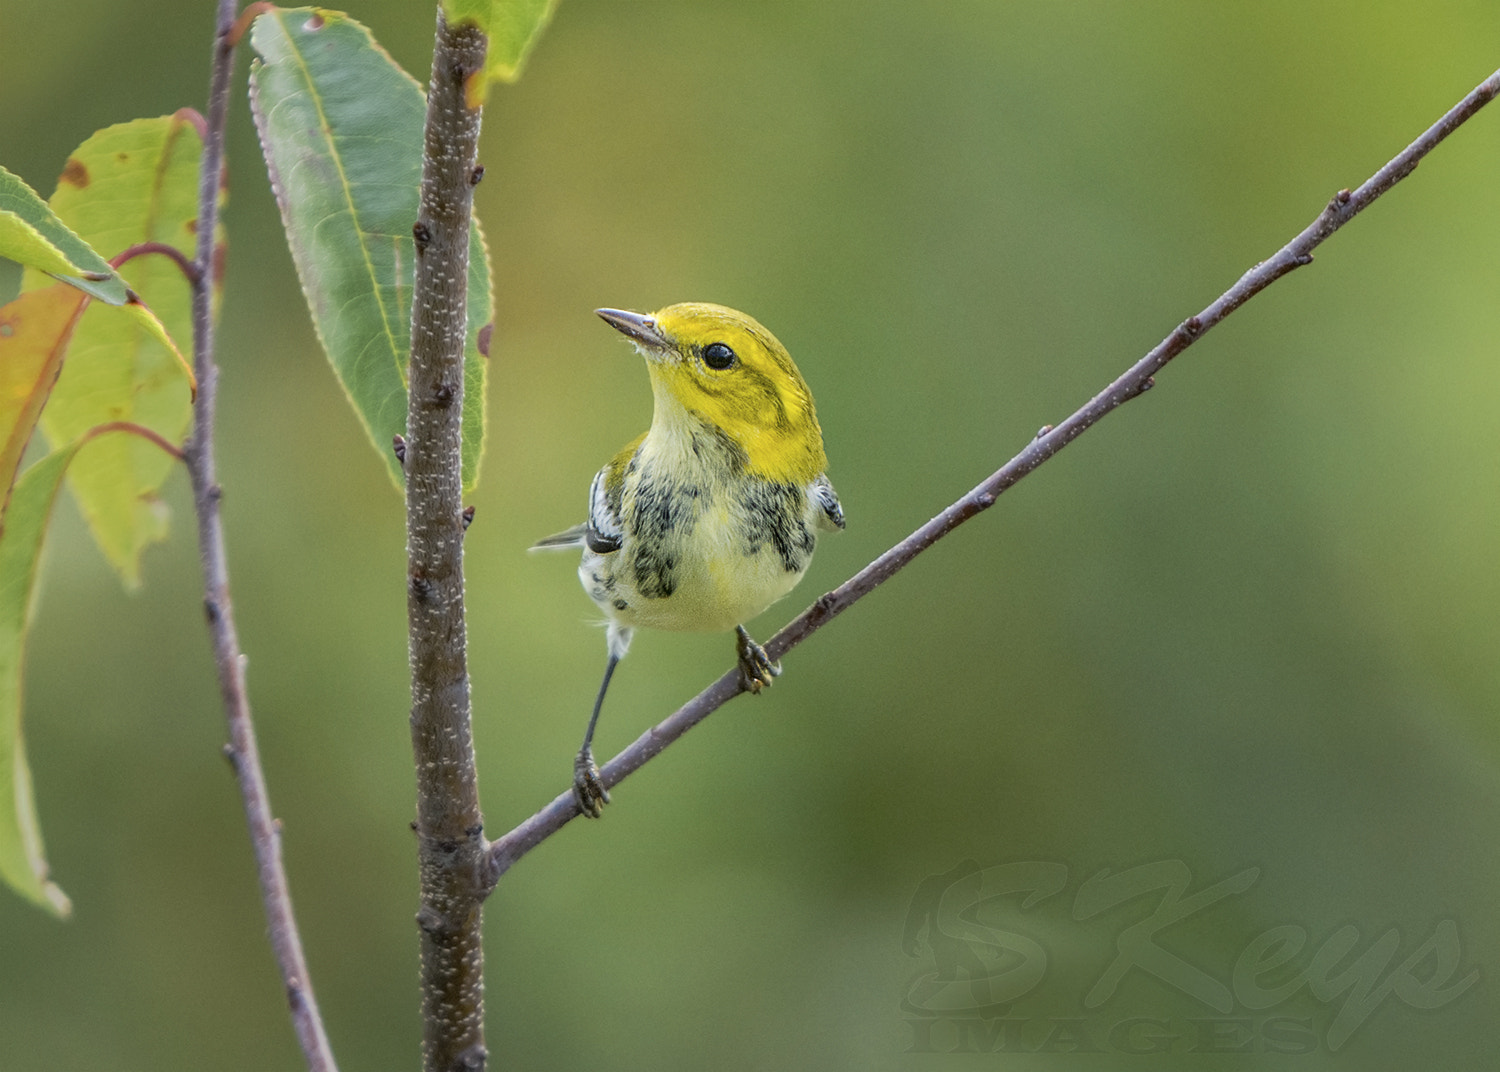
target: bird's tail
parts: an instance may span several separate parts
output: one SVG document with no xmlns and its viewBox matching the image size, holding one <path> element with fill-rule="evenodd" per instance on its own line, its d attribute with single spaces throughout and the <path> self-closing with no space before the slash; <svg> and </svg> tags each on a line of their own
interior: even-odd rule
<svg viewBox="0 0 1500 1072">
<path fill-rule="evenodd" d="M 585 532 L 587 527 L 587 523 L 581 523 L 568 529 L 544 538 L 533 545 L 529 550 L 533 551 L 556 550 L 571 550 L 582 549 L 585 545 Z"/>
</svg>

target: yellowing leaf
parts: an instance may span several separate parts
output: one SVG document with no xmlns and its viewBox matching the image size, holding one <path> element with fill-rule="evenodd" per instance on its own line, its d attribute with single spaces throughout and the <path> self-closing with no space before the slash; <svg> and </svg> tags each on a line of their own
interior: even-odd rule
<svg viewBox="0 0 1500 1072">
<path fill-rule="evenodd" d="M 191 419 L 191 377 L 184 378 L 185 359 L 170 340 L 185 344 L 192 336 L 190 286 L 175 261 L 159 254 L 143 254 L 124 261 L 118 272 L 150 309 L 129 302 L 123 312 L 96 305 L 86 310 L 74 334 L 54 395 L 42 415 L 41 426 L 53 448 L 69 443 L 94 426 L 126 420 L 150 428 L 174 445 L 182 443 Z M 201 141 L 196 114 L 186 113 L 137 120 L 98 131 L 72 153 L 50 203 L 59 218 L 110 258 L 149 241 L 169 245 L 191 258 L 196 243 L 197 188 Z M 167 457 L 135 436 L 102 439 L 69 468 L 68 483 L 100 549 L 128 587 L 138 585 L 141 551 L 166 534 L 166 513 L 156 495 L 171 466 Z M 49 282 L 38 273 L 28 273 L 23 286 L 28 289 Z"/>
<path fill-rule="evenodd" d="M 70 338 L 87 299 L 83 293 L 60 283 L 42 290 L 28 292 L 0 308 L 0 486 L 9 490 L 43 407 L 54 386 Z"/>
<path fill-rule="evenodd" d="M 190 402 L 196 397 L 197 389 L 196 377 L 191 365 L 181 352 L 161 321 L 156 315 L 144 302 L 137 300 L 130 300 L 120 307 L 124 313 L 139 324 L 149 336 L 168 349 L 188 383 Z"/>
<path fill-rule="evenodd" d="M 518 79 L 525 61 L 556 8 L 557 0 L 443 0 L 444 14 L 451 25 L 466 21 L 472 22 L 488 36 L 485 85 L 491 81 L 513 83 Z M 482 89 L 477 101 L 471 101 L 471 105 L 483 100 Z"/>
</svg>

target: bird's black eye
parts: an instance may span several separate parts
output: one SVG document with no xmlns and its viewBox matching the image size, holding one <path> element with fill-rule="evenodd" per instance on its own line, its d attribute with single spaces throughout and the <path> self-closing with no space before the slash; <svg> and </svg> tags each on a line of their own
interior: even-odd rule
<svg viewBox="0 0 1500 1072">
<path fill-rule="evenodd" d="M 714 342 L 703 349 L 703 361 L 709 368 L 717 370 L 724 370 L 729 368 L 735 363 L 736 357 L 733 350 L 728 346 L 722 343 Z"/>
</svg>

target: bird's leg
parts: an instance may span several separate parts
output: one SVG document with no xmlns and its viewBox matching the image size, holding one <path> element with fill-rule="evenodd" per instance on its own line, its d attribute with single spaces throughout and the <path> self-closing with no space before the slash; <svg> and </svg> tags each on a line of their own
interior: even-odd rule
<svg viewBox="0 0 1500 1072">
<path fill-rule="evenodd" d="M 611 797 L 602 782 L 599 769 L 594 759 L 591 744 L 605 695 L 613 673 L 621 657 L 611 650 L 603 678 L 581 748 L 574 761 L 573 791 L 582 813 L 586 817 L 597 818 L 601 816 L 603 805 L 609 803 Z"/>
<path fill-rule="evenodd" d="M 772 662 L 763 648 L 752 639 L 742 625 L 736 626 L 739 669 L 742 687 L 753 693 L 758 693 L 762 687 L 769 687 L 775 678 L 781 674 L 780 662 Z"/>
</svg>

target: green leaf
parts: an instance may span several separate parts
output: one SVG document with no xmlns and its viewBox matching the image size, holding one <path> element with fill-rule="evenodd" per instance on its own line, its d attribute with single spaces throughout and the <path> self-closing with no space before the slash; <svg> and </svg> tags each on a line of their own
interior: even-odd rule
<svg viewBox="0 0 1500 1072">
<path fill-rule="evenodd" d="M 451 25 L 466 20 L 476 24 L 488 37 L 486 72 L 487 81 L 514 82 L 519 78 L 523 64 L 555 10 L 558 0 L 442 0 L 445 16 Z"/>
<path fill-rule="evenodd" d="M 0 515 L 0 877 L 23 895 L 63 917 L 70 910 L 66 896 L 48 880 L 21 731 L 21 667 L 25 634 L 33 599 L 34 579 L 43 530 L 62 474 L 76 447 L 47 457 L 16 482 L 21 457 L 57 375 L 70 334 L 77 323 L 87 297 L 69 286 L 59 284 L 24 294 L 0 309 L 0 485 L 7 493 Z"/>
<path fill-rule="evenodd" d="M 255 20 L 250 40 L 259 58 L 251 67 L 252 108 L 292 254 L 322 347 L 398 488 L 403 475 L 391 449 L 392 437 L 405 431 L 414 256 L 411 229 L 418 216 L 425 102 L 417 83 L 401 70 L 359 23 L 333 12 L 307 8 L 274 10 Z M 488 255 L 476 221 L 471 229 L 463 425 L 463 485 L 474 486 L 483 447 L 485 364 L 480 351 L 491 313 Z"/>
<path fill-rule="evenodd" d="M 191 387 L 183 378 L 184 362 L 170 341 L 192 338 L 191 289 L 179 267 L 165 256 L 152 253 L 132 257 L 120 267 L 120 275 L 151 309 L 129 302 L 123 311 L 96 306 L 86 310 L 76 330 L 53 397 L 42 414 L 41 427 L 54 449 L 102 423 L 128 420 L 157 432 L 174 445 L 181 445 L 191 419 Z M 196 113 L 181 112 L 174 115 L 140 119 L 98 131 L 72 153 L 50 203 L 59 218 L 95 247 L 113 257 L 147 241 L 172 246 L 191 259 L 195 246 L 201 140 Z M 170 457 L 136 437 L 109 437 L 82 455 L 69 471 L 68 483 L 99 547 L 127 587 L 139 585 L 141 552 L 165 536 L 167 516 L 157 494 L 171 467 Z M 29 271 L 22 289 L 46 285 L 50 279 Z"/>
<path fill-rule="evenodd" d="M 0 166 L 0 256 L 49 274 L 108 304 L 121 305 L 126 299 L 126 286 L 113 269 L 88 243 L 68 228 L 24 181 Z M 81 180 L 87 182 L 86 172 Z"/>
<path fill-rule="evenodd" d="M 22 670 L 25 638 L 34 600 L 36 574 L 42 539 L 63 474 L 78 449 L 76 445 L 47 456 L 27 471 L 12 489 L 0 532 L 0 876 L 17 892 L 62 918 L 72 910 L 67 897 L 49 878 L 37 819 L 30 772 L 25 756 L 21 722 Z"/>
<path fill-rule="evenodd" d="M 73 442 L 41 459 L 15 481 L 0 516 L 0 877 L 27 898 L 63 917 L 72 911 L 67 896 L 50 880 L 38 823 L 29 767 L 26 761 L 22 728 L 22 676 L 25 642 L 36 599 L 36 577 L 43 539 L 59 487 L 69 466 L 121 439 L 137 439 L 172 460 L 171 447 L 165 440 L 153 441 L 155 433 L 133 424 L 105 424 L 90 430 Z M 46 291 L 23 296 L 18 302 L 39 302 Z"/>
</svg>

